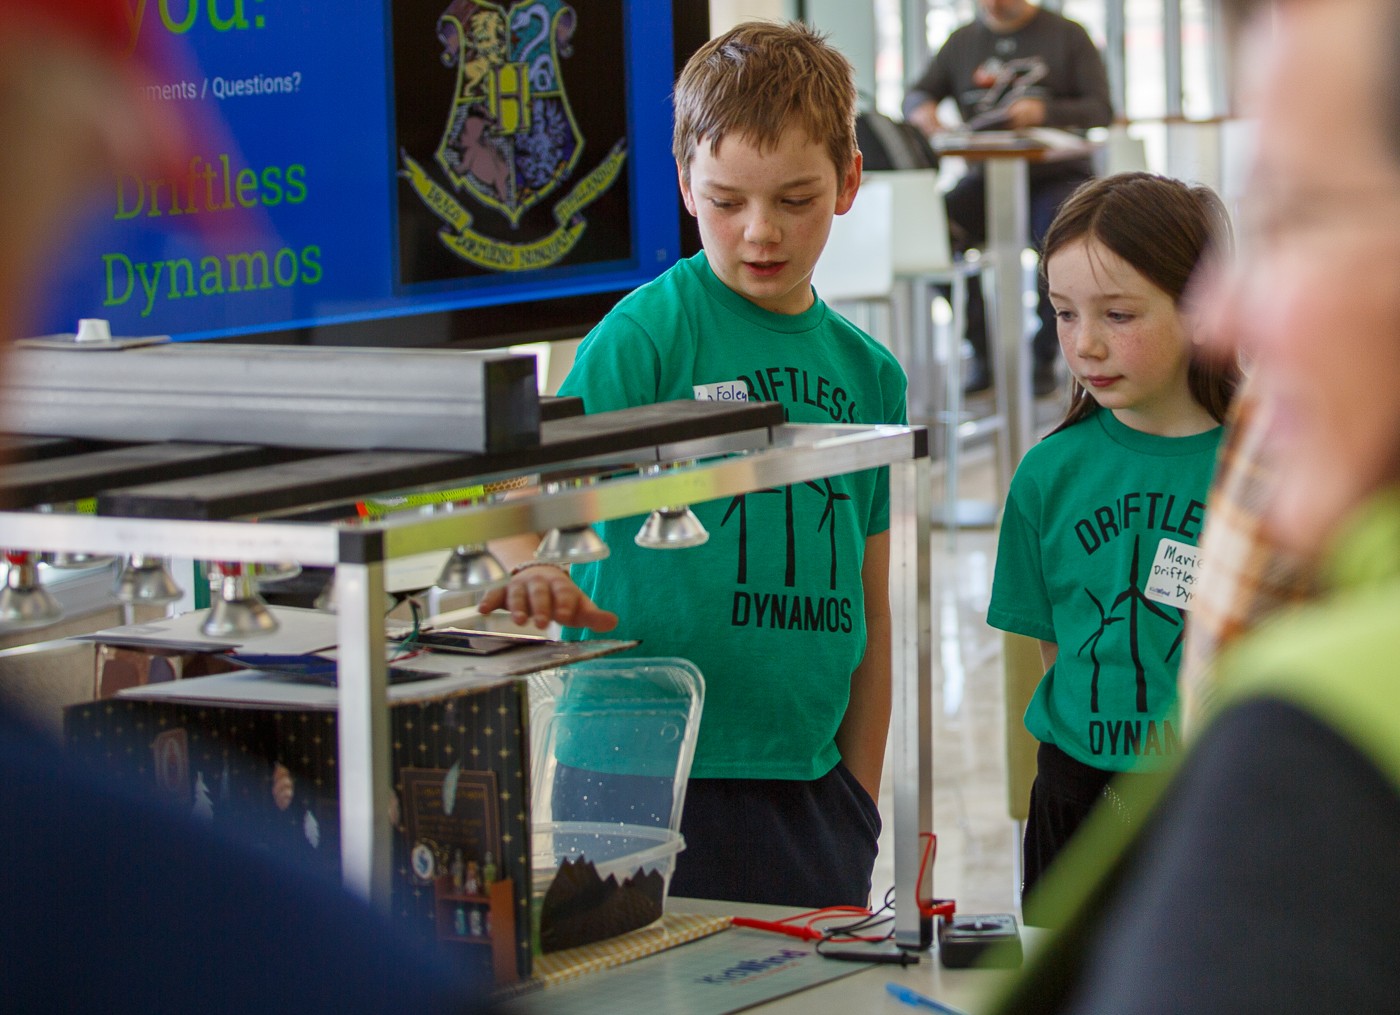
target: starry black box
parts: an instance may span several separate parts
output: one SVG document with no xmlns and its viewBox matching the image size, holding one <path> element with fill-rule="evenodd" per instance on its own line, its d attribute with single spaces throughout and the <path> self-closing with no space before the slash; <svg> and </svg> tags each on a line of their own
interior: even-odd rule
<svg viewBox="0 0 1400 1015">
<path fill-rule="evenodd" d="M 392 910 L 413 937 L 449 951 L 465 967 L 493 974 L 499 986 L 530 976 L 532 964 L 529 931 L 528 743 L 521 681 L 463 681 L 450 691 L 434 680 L 435 691 L 390 698 L 391 769 L 395 782 Z M 147 696 L 149 687 L 65 709 L 65 740 L 73 751 L 88 756 L 116 778 L 166 800 L 217 828 L 338 879 L 340 871 L 337 720 L 333 687 L 294 686 L 279 704 L 230 701 L 239 683 L 251 680 L 245 671 L 163 685 L 174 700 Z M 438 786 L 434 816 L 425 816 L 423 801 L 433 799 L 434 779 Z M 417 806 L 406 807 L 405 782 L 417 792 Z"/>
</svg>

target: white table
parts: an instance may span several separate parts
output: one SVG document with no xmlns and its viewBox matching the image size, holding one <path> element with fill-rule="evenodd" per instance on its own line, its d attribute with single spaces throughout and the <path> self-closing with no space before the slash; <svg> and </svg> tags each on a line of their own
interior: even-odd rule
<svg viewBox="0 0 1400 1015">
<path fill-rule="evenodd" d="M 891 964 L 858 965 L 835 960 L 811 960 L 830 964 L 838 977 L 752 1006 L 753 994 L 735 994 L 736 1010 L 752 1010 L 775 1014 L 814 1015 L 818 1013 L 878 1013 L 913 1015 L 914 1009 L 889 995 L 886 985 L 893 981 L 963 1012 L 983 1011 L 989 998 L 1017 973 L 1011 970 L 946 969 L 941 965 L 936 948 L 918 954 L 918 963 L 906 966 Z M 636 1010 L 639 996 L 653 1009 L 672 1015 L 712 1015 L 724 1002 L 713 986 L 691 983 L 698 970 L 687 944 L 521 996 L 519 1004 L 508 1005 L 507 1012 L 556 1011 L 570 1015 L 616 1015 Z M 794 909 L 681 898 L 668 899 L 667 912 L 725 916 L 740 915 L 775 921 L 794 914 Z M 745 928 L 730 928 L 717 933 L 766 939 L 753 954 L 760 957 L 772 952 L 812 951 L 813 944 L 783 935 Z M 1042 931 L 1022 929 L 1023 947 L 1034 947 Z M 739 975 L 764 978 L 761 960 L 754 969 Z M 782 989 L 781 980 L 770 980 L 771 989 Z"/>
<path fill-rule="evenodd" d="M 919 954 L 919 963 L 907 966 L 881 964 L 864 967 L 859 972 L 764 1004 L 755 1009 L 765 1012 L 810 1015 L 824 1012 L 911 1014 L 916 1010 L 899 1002 L 887 993 L 885 983 L 897 982 L 944 1003 L 968 1011 L 974 1010 L 1014 974 L 1014 970 L 947 969 L 940 964 L 936 946 Z M 667 907 L 675 911 L 752 916 L 769 920 L 790 916 L 793 911 L 779 907 L 748 905 L 692 899 L 671 899 Z M 1045 933 L 1037 928 L 1021 927 L 1023 948 L 1034 947 Z M 775 939 L 795 943 L 783 936 L 775 935 Z"/>
</svg>

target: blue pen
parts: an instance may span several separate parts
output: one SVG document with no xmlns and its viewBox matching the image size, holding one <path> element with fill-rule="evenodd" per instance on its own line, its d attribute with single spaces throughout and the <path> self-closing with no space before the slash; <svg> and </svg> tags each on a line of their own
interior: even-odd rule
<svg viewBox="0 0 1400 1015">
<path fill-rule="evenodd" d="M 941 1015 L 967 1015 L 963 1011 L 929 997 L 898 983 L 888 982 L 886 991 L 902 1003 L 915 1007 L 922 1008 L 941 1013 Z"/>
</svg>

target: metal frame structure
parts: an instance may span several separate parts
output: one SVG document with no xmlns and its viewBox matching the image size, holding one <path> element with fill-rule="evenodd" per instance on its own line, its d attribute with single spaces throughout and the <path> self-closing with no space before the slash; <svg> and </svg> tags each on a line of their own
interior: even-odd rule
<svg viewBox="0 0 1400 1015">
<path fill-rule="evenodd" d="M 614 457 L 618 470 L 587 484 L 549 484 L 503 500 L 466 505 L 428 515 L 397 515 L 370 522 L 280 519 L 207 521 L 112 517 L 20 511 L 0 513 L 5 545 L 59 552 L 137 553 L 180 558 L 258 562 L 288 561 L 335 568 L 339 642 L 339 754 L 343 881 L 352 890 L 387 911 L 391 887 L 390 763 L 383 607 L 386 562 L 406 556 L 530 532 L 644 514 L 658 507 L 699 502 L 881 466 L 891 469 L 891 598 L 893 614 L 894 720 L 891 730 L 894 761 L 896 938 L 901 945 L 919 947 L 921 923 L 916 899 L 921 833 L 932 831 L 932 708 L 929 546 L 931 479 L 926 430 L 918 427 L 787 424 L 766 431 L 627 451 Z M 550 469 L 597 468 L 607 457 L 551 464 Z M 638 459 L 669 464 L 675 468 L 637 470 Z"/>
</svg>

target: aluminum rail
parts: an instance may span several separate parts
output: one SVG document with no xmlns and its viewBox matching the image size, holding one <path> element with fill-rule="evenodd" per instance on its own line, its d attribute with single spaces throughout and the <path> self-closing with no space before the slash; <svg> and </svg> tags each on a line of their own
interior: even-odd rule
<svg viewBox="0 0 1400 1015">
<path fill-rule="evenodd" d="M 371 522 L 179 521 L 28 512 L 0 512 L 0 545 L 60 552 L 132 553 L 200 559 L 269 562 L 293 560 L 308 566 L 335 566 L 339 638 L 339 749 L 343 880 L 347 887 L 387 912 L 392 885 L 388 730 L 387 675 L 382 609 L 385 563 L 400 557 L 524 533 L 630 516 L 678 503 L 694 503 L 881 466 L 891 466 L 891 594 L 895 717 L 891 732 L 894 754 L 896 935 L 900 945 L 921 945 L 916 892 L 921 833 L 932 831 L 931 760 L 931 611 L 929 585 L 930 468 L 926 430 L 918 427 L 789 424 L 775 428 L 769 446 L 708 459 L 684 458 L 672 470 L 616 473 L 586 485 L 549 485 L 497 502 L 486 502 L 428 515 L 398 514 Z M 677 449 L 694 456 L 702 449 L 689 441 L 682 448 L 657 447 L 653 458 L 666 463 Z"/>
<path fill-rule="evenodd" d="M 109 349 L 30 342 L 11 350 L 0 386 L 0 418 L 7 433 L 138 441 L 199 440 L 337 449 L 388 448 L 469 452 L 519 449 L 539 440 L 539 411 L 534 358 L 495 350 L 392 349 L 179 343 Z"/>
<path fill-rule="evenodd" d="M 527 532 L 638 515 L 667 505 L 701 503 L 773 486 L 791 484 L 927 456 L 925 432 L 922 428 L 883 426 L 868 427 L 790 424 L 776 428 L 769 448 L 688 463 L 659 473 L 632 471 L 583 485 L 564 485 L 498 502 L 460 506 L 426 518 L 392 515 L 382 520 L 371 530 L 383 537 L 385 558 L 395 558 L 467 543 L 476 543 Z"/>
<path fill-rule="evenodd" d="M 918 888 L 923 887 L 925 897 L 933 897 L 933 869 L 925 872 L 926 884 L 919 886 L 922 834 L 933 832 L 933 759 L 932 617 L 930 551 L 932 485 L 930 458 L 922 457 L 890 465 L 891 520 L 890 541 L 890 572 L 892 663 L 891 771 L 894 833 L 895 939 L 900 948 L 925 949 L 931 943 L 929 929 L 918 910 Z"/>
</svg>

